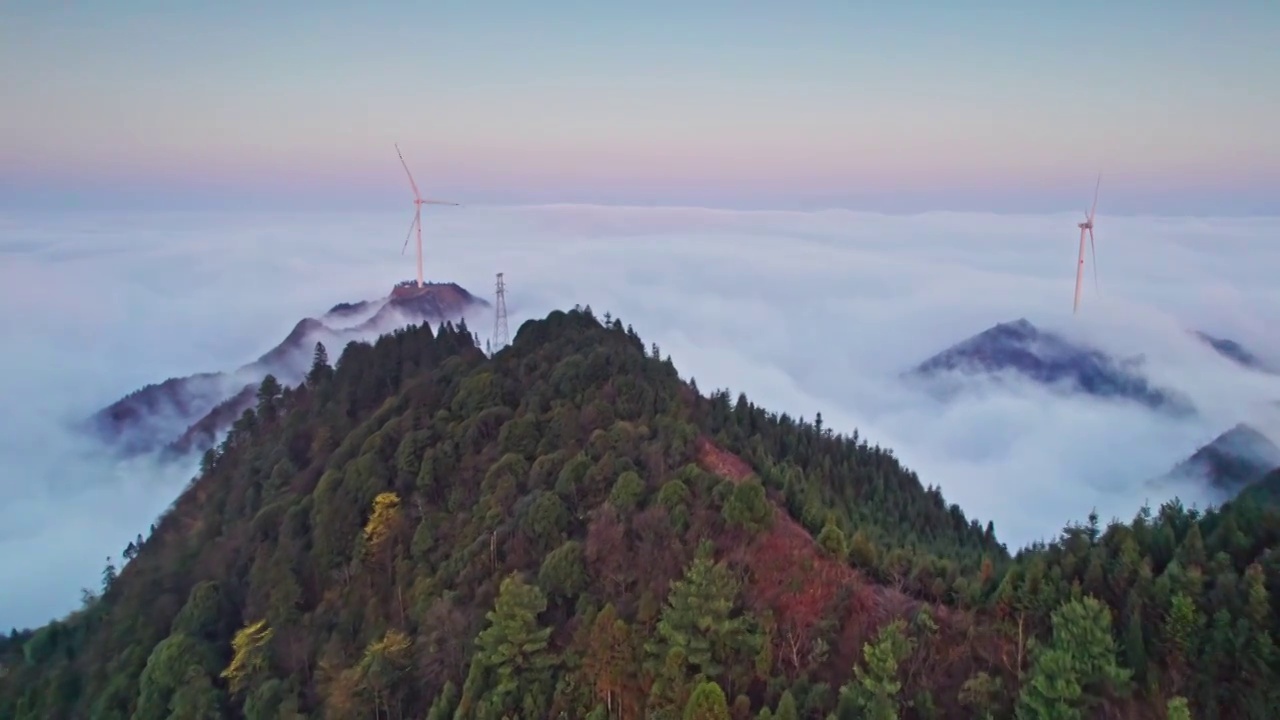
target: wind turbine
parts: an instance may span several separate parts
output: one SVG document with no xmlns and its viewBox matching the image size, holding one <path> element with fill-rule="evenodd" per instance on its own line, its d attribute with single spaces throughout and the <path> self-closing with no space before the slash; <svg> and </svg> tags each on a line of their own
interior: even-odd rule
<svg viewBox="0 0 1280 720">
<path fill-rule="evenodd" d="M 399 148 L 395 143 L 397 153 L 409 179 L 414 196 L 415 213 L 410 225 L 402 250 L 402 255 L 407 246 L 409 237 L 413 235 L 416 228 L 417 238 L 416 242 L 417 256 L 417 285 L 420 289 L 424 285 L 423 276 L 423 264 L 421 218 L 421 206 L 426 205 L 444 205 L 457 206 L 459 203 L 427 199 L 422 198 L 417 186 Z"/>
<path fill-rule="evenodd" d="M 1080 231 L 1079 251 L 1073 307 L 1073 314 L 1077 313 L 1080 297 L 1085 258 L 1085 238 L 1087 232 L 1092 259 L 1095 282 L 1095 292 L 1098 288 L 1096 261 L 1096 251 L 1093 232 L 1094 220 L 1100 185 L 1100 173 L 1095 188 L 1095 195 L 1092 206 L 1086 216 L 1085 221 L 1077 224 Z"/>
</svg>

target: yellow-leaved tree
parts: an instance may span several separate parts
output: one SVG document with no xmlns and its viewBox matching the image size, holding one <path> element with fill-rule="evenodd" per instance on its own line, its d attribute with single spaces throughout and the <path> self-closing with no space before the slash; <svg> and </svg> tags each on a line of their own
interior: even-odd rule
<svg viewBox="0 0 1280 720">
<path fill-rule="evenodd" d="M 384 492 L 377 495 L 373 502 L 372 511 L 364 528 L 364 547 L 366 558 L 377 561 L 385 559 L 393 540 L 399 533 L 403 521 L 400 498 L 395 492 Z"/>
<path fill-rule="evenodd" d="M 229 664 L 221 673 L 221 677 L 228 681 L 228 686 L 233 694 L 239 694 L 253 685 L 256 678 L 266 670 L 268 662 L 267 646 L 274 633 L 264 619 L 248 625 L 236 632 L 232 642 L 233 656 Z"/>
<path fill-rule="evenodd" d="M 399 496 L 393 492 L 382 492 L 374 498 L 370 515 L 364 527 L 362 555 L 365 566 L 371 572 L 367 573 L 370 589 L 394 587 L 397 607 L 402 622 L 404 618 L 404 602 L 399 582 L 395 575 L 394 559 L 398 542 L 405 534 L 405 521 Z"/>
<path fill-rule="evenodd" d="M 404 633 L 395 629 L 389 629 L 382 639 L 372 641 L 367 647 L 362 658 L 354 669 L 357 679 L 357 687 L 369 694 L 373 699 L 375 717 L 379 717 L 383 709 L 388 717 L 392 717 L 392 708 L 396 710 L 395 717 L 399 717 L 401 682 L 412 663 L 412 640 Z"/>
</svg>

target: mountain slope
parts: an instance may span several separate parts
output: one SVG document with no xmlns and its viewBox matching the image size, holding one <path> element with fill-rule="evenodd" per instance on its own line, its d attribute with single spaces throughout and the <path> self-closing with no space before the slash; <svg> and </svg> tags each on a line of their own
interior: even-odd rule
<svg viewBox="0 0 1280 720">
<path fill-rule="evenodd" d="M 1176 465 L 1161 480 L 1190 479 L 1201 480 L 1222 491 L 1224 499 L 1236 496 L 1240 491 L 1280 466 L 1280 448 L 1258 430 L 1246 424 L 1241 423 L 1226 431 L 1207 444 L 1199 448 L 1189 457 Z"/>
<path fill-rule="evenodd" d="M 268 373 L 289 384 L 300 381 L 318 342 L 337 349 L 347 342 L 368 340 L 403 325 L 455 320 L 470 308 L 489 306 L 485 300 L 474 296 L 455 283 L 429 283 L 421 288 L 400 283 L 386 299 L 337 304 L 320 320 L 304 317 L 280 343 L 254 361 L 230 372 L 203 373 L 148 385 L 107 406 L 86 420 L 82 429 L 128 455 L 150 452 L 163 448 L 168 452 L 202 451 L 248 406 L 245 385 L 257 385 Z M 363 317 L 355 326 L 342 324 Z"/>
<path fill-rule="evenodd" d="M 106 573 L 102 595 L 68 618 L 0 641 L 0 718 L 307 717 L 451 718 L 756 717 L 861 717 L 1011 717 L 1015 704 L 1067 716 L 1163 717 L 1165 699 L 1186 692 L 1198 717 L 1211 701 L 1221 717 L 1250 717 L 1277 676 L 1265 665 L 1220 676 L 1209 644 L 1166 659 L 1156 646 L 1170 603 L 1221 616 L 1232 661 L 1264 656 L 1257 639 L 1275 637 L 1255 611 L 1272 606 L 1266 588 L 1280 576 L 1259 549 L 1280 540 L 1280 518 L 1243 503 L 1236 514 L 1189 515 L 1174 504 L 1132 525 L 1069 527 L 1058 542 L 1009 556 L 993 535 L 902 466 L 889 451 L 717 392 L 705 397 L 621 323 L 576 310 L 523 324 L 511 346 L 488 358 L 465 327 L 413 328 L 347 347 L 335 367 L 317 361 L 302 385 L 277 392 L 264 388 L 148 537 L 127 549 L 128 564 Z M 1130 688 L 1116 658 L 1151 680 Z M 1080 696 L 1046 697 L 1042 688 L 1087 688 Z"/>
<path fill-rule="evenodd" d="M 740 398 L 737 410 L 725 393 L 702 399 L 617 322 L 607 329 L 583 311 L 522 326 L 512 346 L 491 360 L 473 346 L 468 330 L 415 328 L 347 349 L 328 380 L 287 392 L 238 421 L 220 450 L 207 456 L 205 469 L 82 622 L 115 629 L 91 633 L 74 664 L 86 686 L 79 710 L 133 712 L 146 705 L 147 666 L 176 636 L 205 594 L 226 611 L 205 617 L 197 644 L 206 645 L 213 665 L 226 662 L 230 629 L 266 617 L 280 646 L 280 678 L 309 677 L 291 696 L 300 708 L 333 707 L 357 687 L 360 650 L 394 626 L 410 633 L 421 647 L 443 647 L 416 689 L 397 689 L 402 707 L 423 712 L 446 683 L 466 687 L 468 644 L 513 571 L 550 598 L 546 613 L 556 649 L 578 648 L 575 602 L 612 606 L 621 618 L 651 617 L 707 546 L 711 574 L 724 580 L 745 573 L 730 597 L 744 635 L 733 664 L 751 661 L 768 644 L 781 670 L 840 677 L 860 645 L 891 617 L 914 614 L 954 588 L 903 571 L 897 589 L 886 588 L 820 548 L 810 533 L 832 523 L 824 543 L 848 534 L 865 560 L 878 552 L 878 541 L 920 548 L 894 556 L 906 566 L 977 569 L 983 558 L 1008 558 L 990 534 L 923 486 L 885 451 L 757 410 Z M 723 446 L 788 446 L 757 473 Z M 954 658 L 959 678 L 973 662 L 995 663 L 996 639 Z M 396 494 L 385 537 L 369 528 L 382 492 Z M 939 638 L 954 638 L 969 625 L 938 609 Z M 564 707 L 589 702 L 566 691 L 544 699 Z M 342 672 L 324 681 L 307 668 L 332 667 Z M 213 694 L 224 707 L 240 699 Z M 802 528 L 786 507 L 810 521 Z M 925 600 L 903 594 L 916 587 Z"/>
<path fill-rule="evenodd" d="M 1276 375 L 1276 370 L 1273 366 L 1256 355 L 1234 340 L 1214 336 L 1202 331 L 1194 331 L 1193 335 L 1224 357 L 1245 368 Z"/>
<path fill-rule="evenodd" d="M 1000 323 L 925 360 L 907 373 L 908 378 L 930 382 L 945 395 L 957 391 L 957 381 L 967 376 L 980 375 L 997 377 L 1001 374 L 1013 374 L 1037 384 L 1070 393 L 1081 393 L 1101 398 L 1121 399 L 1140 403 L 1150 408 L 1177 414 L 1186 414 L 1195 412 L 1189 401 L 1172 390 L 1154 387 L 1138 372 L 1139 361 L 1118 361 L 1095 349 L 1073 343 L 1054 333 L 1039 329 L 1024 318 L 1005 323 Z"/>
</svg>

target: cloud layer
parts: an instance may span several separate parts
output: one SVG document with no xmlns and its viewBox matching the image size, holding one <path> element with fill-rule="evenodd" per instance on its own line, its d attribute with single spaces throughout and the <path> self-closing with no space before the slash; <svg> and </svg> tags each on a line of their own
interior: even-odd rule
<svg viewBox="0 0 1280 720">
<path fill-rule="evenodd" d="M 443 208 L 424 217 L 427 275 L 490 297 L 495 271 L 506 272 L 512 332 L 525 320 L 578 303 L 618 314 L 704 388 L 728 387 L 767 407 L 811 418 L 820 411 L 829 426 L 885 445 L 971 516 L 992 521 L 1011 548 L 1052 534 L 1096 507 L 1102 518 L 1131 516 L 1145 500 L 1155 505 L 1174 493 L 1203 506 L 1209 496 L 1199 488 L 1152 489 L 1145 482 L 1234 424 L 1246 420 L 1280 440 L 1280 379 L 1242 370 L 1187 335 L 1189 327 L 1232 338 L 1267 359 L 1280 359 L 1280 342 L 1263 331 L 1280 319 L 1278 219 L 1098 218 L 1099 291 L 1087 274 L 1080 315 L 1070 316 L 1076 241 L 1074 215 L 1023 216 L 941 213 L 895 216 L 839 211 L 803 213 L 577 206 Z M 68 216 L 0 215 L 0 337 L 6 338 L 8 370 L 0 382 L 0 564 L 0 627 L 33 625 L 75 607 L 82 586 L 94 586 L 103 565 L 175 498 L 195 467 L 157 468 L 145 461 L 115 464 L 65 430 L 65 425 L 148 383 L 179 375 L 238 367 L 273 346 L 304 316 L 318 317 L 336 302 L 378 297 L 413 271 L 412 257 L 398 255 L 408 213 L 397 215 L 176 214 Z M 1137 406 L 1055 396 L 1028 385 L 978 392 L 944 406 L 901 385 L 897 373 L 994 323 L 1020 318 L 1123 356 L 1142 354 L 1152 382 L 1184 391 L 1201 412 L 1195 419 L 1170 420 Z"/>
</svg>

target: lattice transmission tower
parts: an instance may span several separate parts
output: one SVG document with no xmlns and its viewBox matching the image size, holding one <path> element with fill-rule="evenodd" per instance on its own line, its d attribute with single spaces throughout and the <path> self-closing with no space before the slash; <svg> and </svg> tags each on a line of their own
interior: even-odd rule
<svg viewBox="0 0 1280 720">
<path fill-rule="evenodd" d="M 496 353 L 509 343 L 508 317 L 506 303 L 506 289 L 503 273 L 499 272 L 496 276 L 495 322 L 493 336 L 492 352 Z"/>
</svg>

